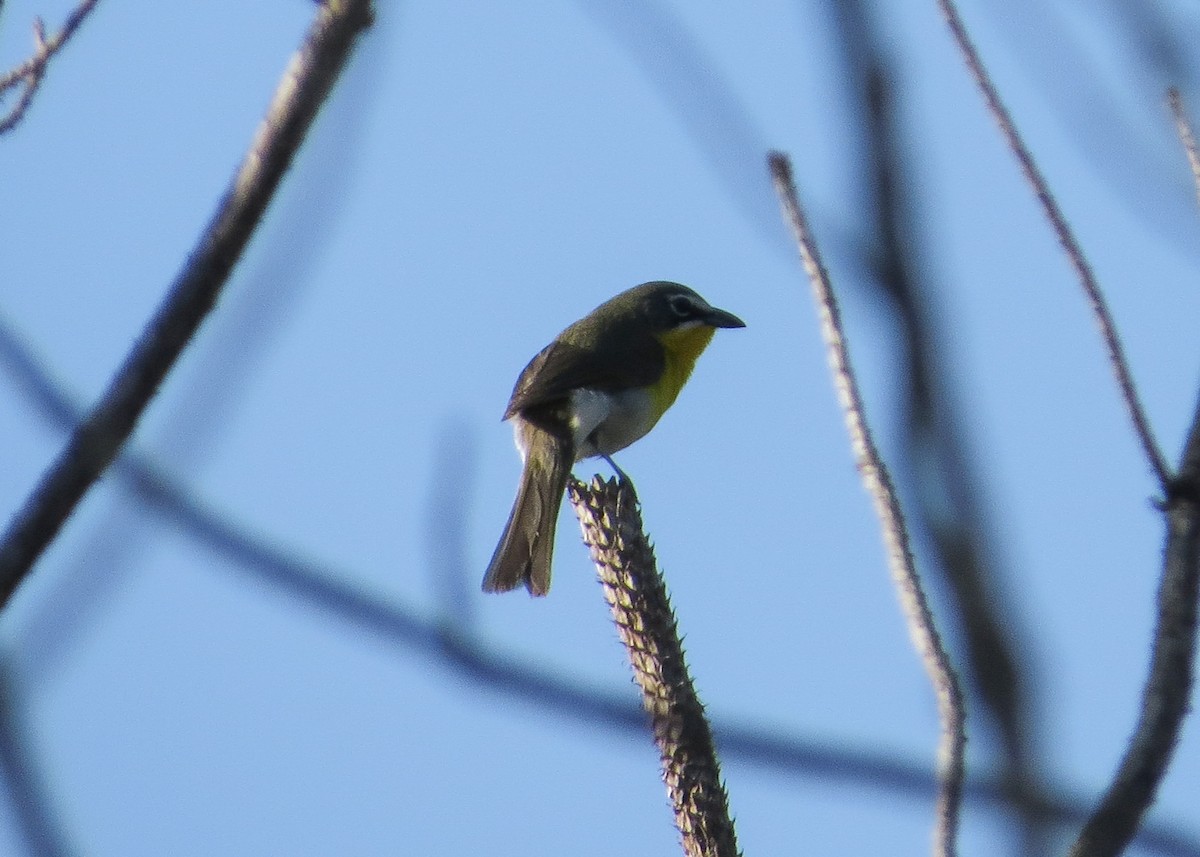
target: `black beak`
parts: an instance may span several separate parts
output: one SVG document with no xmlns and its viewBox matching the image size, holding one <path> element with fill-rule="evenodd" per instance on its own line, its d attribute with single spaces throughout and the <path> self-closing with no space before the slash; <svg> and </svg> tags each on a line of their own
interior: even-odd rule
<svg viewBox="0 0 1200 857">
<path fill-rule="evenodd" d="M 733 314 L 726 311 L 714 308 L 710 308 L 707 314 L 703 317 L 702 321 L 706 324 L 716 328 L 742 328 L 746 326 L 742 320 Z"/>
</svg>

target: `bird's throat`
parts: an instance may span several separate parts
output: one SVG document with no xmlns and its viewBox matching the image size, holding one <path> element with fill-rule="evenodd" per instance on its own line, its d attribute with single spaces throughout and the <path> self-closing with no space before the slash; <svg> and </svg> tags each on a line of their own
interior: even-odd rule
<svg viewBox="0 0 1200 857">
<path fill-rule="evenodd" d="M 694 327 L 669 331 L 659 337 L 665 351 L 665 367 L 662 379 L 655 385 L 653 393 L 655 409 L 660 416 L 672 405 L 691 374 L 699 356 L 705 349 L 713 337 L 715 329 L 706 325 L 699 325 Z"/>
</svg>

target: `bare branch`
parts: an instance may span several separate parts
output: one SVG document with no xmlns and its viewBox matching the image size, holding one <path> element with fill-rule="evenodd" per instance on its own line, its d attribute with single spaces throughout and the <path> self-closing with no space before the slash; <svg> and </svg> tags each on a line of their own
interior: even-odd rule
<svg viewBox="0 0 1200 857">
<path fill-rule="evenodd" d="M 370 0 L 332 2 L 320 5 L 304 44 L 287 68 L 271 105 L 242 164 L 211 221 L 165 299 L 117 373 L 100 402 L 80 426 L 17 515 L 0 542 L 0 608 L 7 601 L 95 480 L 112 461 L 156 391 L 211 308 L 243 251 L 314 118 L 348 58 L 357 35 L 371 23 Z"/>
<path fill-rule="evenodd" d="M 910 633 L 935 690 L 941 724 L 938 769 L 941 783 L 935 824 L 935 855 L 950 857 L 956 852 L 956 838 L 964 781 L 965 716 L 959 683 L 939 634 L 916 570 L 900 505 L 888 471 L 872 439 L 843 333 L 837 301 L 797 195 L 789 159 L 777 151 L 769 156 L 770 169 L 778 196 L 801 253 L 819 311 L 836 388 L 844 411 L 857 465 L 881 521 L 889 567 L 908 622 Z"/>
<path fill-rule="evenodd" d="M 1140 401 L 1116 327 L 1098 282 L 1080 246 L 990 78 L 957 10 L 953 0 L 936 0 L 970 73 L 981 91 L 987 107 L 1035 194 L 1078 277 L 1101 334 L 1110 365 L 1140 444 L 1162 490 L 1166 492 L 1169 488 L 1172 478 L 1162 453 L 1157 444 Z"/>
<path fill-rule="evenodd" d="M 63 25 L 54 35 L 47 39 L 41 18 L 35 19 L 33 27 L 35 46 L 34 55 L 28 60 L 0 77 L 0 100 L 8 90 L 24 84 L 17 102 L 0 121 L 0 134 L 6 133 L 17 126 L 26 113 L 43 80 L 51 60 L 58 51 L 62 49 L 97 5 L 100 0 L 84 0 L 69 14 Z"/>
<path fill-rule="evenodd" d="M 645 710 L 650 714 L 655 740 L 661 755 L 664 780 L 675 811 L 675 819 L 687 857 L 740 857 L 715 750 L 711 729 L 689 673 L 674 614 L 641 519 L 636 492 L 627 479 L 603 481 L 597 476 L 589 486 L 573 479 L 567 487 L 620 636 L 628 652 Z"/>
<path fill-rule="evenodd" d="M 1141 710 L 1133 736 L 1109 788 L 1072 847 L 1070 857 L 1114 857 L 1122 852 L 1135 834 L 1166 773 L 1189 708 L 1194 678 L 1198 585 L 1200 581 L 1200 407 L 1199 403 L 1185 445 L 1180 473 L 1169 487 L 1166 503 L 1167 537 L 1163 574 L 1158 591 L 1156 629 L 1149 675 L 1143 692 Z M 1198 177 L 1195 139 L 1178 93 L 1172 89 L 1168 97 L 1188 159 Z"/>
</svg>

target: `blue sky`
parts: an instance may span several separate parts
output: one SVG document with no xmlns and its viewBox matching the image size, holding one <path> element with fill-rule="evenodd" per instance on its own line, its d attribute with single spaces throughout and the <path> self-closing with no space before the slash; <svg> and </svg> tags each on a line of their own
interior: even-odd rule
<svg viewBox="0 0 1200 857">
<path fill-rule="evenodd" d="M 618 291 L 649 279 L 677 279 L 746 320 L 746 330 L 720 331 L 679 401 L 652 434 L 617 458 L 636 483 L 701 695 L 715 719 L 932 764 L 937 728 L 933 698 L 899 615 L 873 514 L 854 469 L 805 280 L 780 219 L 763 162 L 768 146 L 788 152 L 845 307 L 853 354 L 885 454 L 894 452 L 897 398 L 886 315 L 870 301 L 854 251 L 863 167 L 822 3 L 662 4 L 639 16 L 618 3 L 385 4 L 220 304 L 145 417 L 134 444 L 225 518 L 377 597 L 432 619 L 454 608 L 487 648 L 608 693 L 636 696 L 570 510 L 560 522 L 553 591 L 546 600 L 478 594 L 478 582 L 508 513 L 520 466 L 501 415 L 518 372 L 560 329 Z M 94 489 L 0 622 L 24 695 L 32 748 L 69 837 L 87 854 L 395 854 L 558 854 L 671 853 L 676 839 L 650 739 L 616 733 L 478 685 L 423 653 L 363 632 L 269 586 L 136 501 L 115 476 Z M 1132 727 L 1144 674 L 1163 531 L 1154 491 L 1072 273 L 982 108 L 931 2 L 890 4 L 885 37 L 897 68 L 924 262 L 953 389 L 964 411 L 1015 618 L 1037 670 L 1045 769 L 1057 783 L 1092 794 L 1107 782 Z M 0 141 L 0 314 L 77 402 L 93 402 L 156 306 L 209 217 L 313 11 L 309 3 L 109 3 L 55 64 L 24 126 Z M 1162 102 L 1166 79 L 1143 65 L 1117 4 L 965 4 L 963 14 L 1106 288 L 1159 441 L 1174 461 L 1195 404 L 1198 375 L 1197 219 L 1189 177 Z M 744 853 L 779 853 L 801 842 L 815 854 L 926 853 L 931 802 L 869 787 L 782 773 L 730 758 L 723 765 Z M 0 378 L 0 500 L 14 510 L 66 437 L 36 410 L 6 367 Z M 1184 823 L 1194 812 L 1200 769 L 1193 714 L 1154 817 Z M 33 14 L 57 22 L 64 10 L 10 0 L 0 19 L 0 65 L 24 58 Z M 995 853 L 1005 841 L 1002 819 L 973 805 L 965 813 L 963 853 Z M 1193 43 L 1200 20 L 1180 3 L 1165 7 L 1181 44 Z M 19 850 L 12 806 L 0 801 L 0 852 Z M 992 745 L 976 728 L 970 765 L 986 771 Z"/>
</svg>

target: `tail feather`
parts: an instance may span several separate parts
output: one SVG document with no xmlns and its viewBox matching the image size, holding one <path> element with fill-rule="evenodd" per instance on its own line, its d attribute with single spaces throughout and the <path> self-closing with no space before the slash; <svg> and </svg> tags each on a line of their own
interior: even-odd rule
<svg viewBox="0 0 1200 857">
<path fill-rule="evenodd" d="M 516 499 L 504 531 L 487 569 L 482 586 L 484 592 L 505 592 L 524 584 L 532 596 L 546 595 L 550 586 L 552 557 L 557 519 L 573 457 L 569 441 L 535 428 L 528 433 L 524 467 Z"/>
</svg>

